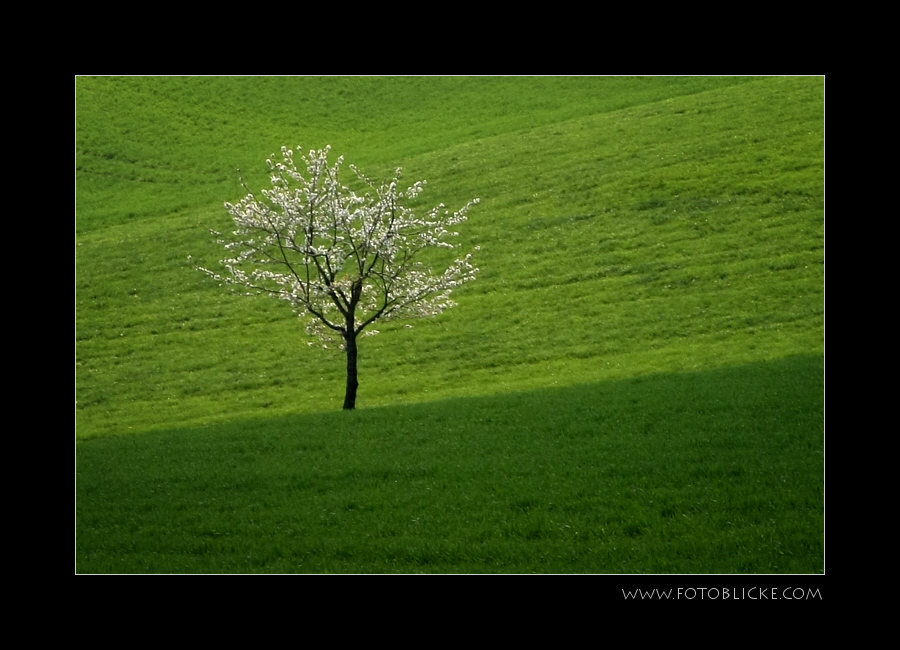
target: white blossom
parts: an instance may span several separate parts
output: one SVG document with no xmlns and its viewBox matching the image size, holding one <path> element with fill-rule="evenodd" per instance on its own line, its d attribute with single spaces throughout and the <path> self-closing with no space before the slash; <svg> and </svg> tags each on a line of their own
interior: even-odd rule
<svg viewBox="0 0 900 650">
<path fill-rule="evenodd" d="M 451 228 L 466 221 L 469 210 L 480 201 L 476 199 L 451 214 L 442 203 L 421 215 L 405 203 L 421 194 L 427 184 L 423 179 L 401 190 L 399 167 L 391 180 L 376 183 L 349 165 L 366 190 L 361 196 L 338 180 L 344 158 L 329 166 L 330 147 L 309 151 L 302 159 L 305 171 L 296 167 L 291 149 L 281 147 L 281 162 L 276 162 L 274 153 L 267 161 L 272 188 L 263 190 L 259 199 L 251 192 L 237 203 L 225 202 L 225 208 L 233 217 L 235 229 L 229 241 L 220 240 L 229 256 L 221 261 L 229 276 L 199 268 L 216 280 L 287 301 L 307 322 L 307 332 L 320 338 L 323 346 L 334 339 L 346 349 L 355 349 L 357 335 L 378 320 L 435 316 L 455 304 L 449 298 L 452 290 L 474 278 L 478 270 L 473 266 L 471 253 L 457 259 L 441 273 L 424 266 L 418 255 L 429 247 L 453 249 L 458 246 L 449 240 L 459 235 Z"/>
</svg>

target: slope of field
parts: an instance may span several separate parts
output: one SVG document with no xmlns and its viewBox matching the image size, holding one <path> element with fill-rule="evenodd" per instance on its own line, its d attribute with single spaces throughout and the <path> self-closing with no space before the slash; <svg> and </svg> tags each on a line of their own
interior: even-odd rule
<svg viewBox="0 0 900 650">
<path fill-rule="evenodd" d="M 265 184 L 264 158 L 283 144 L 321 147 L 328 144 L 376 178 L 401 164 L 408 180 L 429 179 L 422 204 L 461 205 L 477 195 L 483 201 L 461 230 L 466 249 L 479 245 L 480 279 L 457 292 L 458 307 L 431 321 L 387 327 L 361 345 L 360 408 L 572 385 L 663 372 L 704 369 L 800 354 L 821 354 L 823 347 L 823 87 L 819 78 L 500 78 L 312 78 L 78 78 L 76 82 L 77 151 L 76 276 L 76 432 L 81 438 L 340 408 L 344 363 L 340 355 L 309 347 L 302 327 L 284 305 L 268 299 L 235 297 L 195 270 L 194 265 L 213 266 L 222 255 L 206 228 L 229 228 L 222 202 L 242 197 L 237 167 L 254 190 Z"/>
<path fill-rule="evenodd" d="M 138 219 L 157 217 L 207 204 L 216 208 L 240 189 L 235 169 L 242 168 L 253 185 L 266 179 L 265 157 L 283 145 L 321 148 L 327 144 L 363 168 L 391 170 L 418 155 L 466 142 L 718 88 L 750 83 L 749 78 L 464 78 L 442 77 L 419 78 L 175 77 L 107 77 L 76 79 L 78 206 L 77 229 L 81 232 Z"/>
<path fill-rule="evenodd" d="M 814 78 L 124 78 L 76 78 L 76 571 L 81 572 L 410 572 L 815 573 L 823 572 L 824 251 L 823 80 Z M 194 268 L 215 266 L 223 253 L 207 230 L 230 228 L 222 203 L 242 198 L 241 174 L 255 192 L 266 185 L 265 158 L 284 145 L 310 148 L 327 145 L 376 179 L 402 164 L 407 181 L 429 180 L 421 205 L 481 203 L 460 230 L 464 251 L 478 247 L 479 279 L 457 291 L 457 307 L 432 320 L 379 326 L 382 334 L 361 342 L 359 410 L 341 413 L 345 363 L 339 352 L 312 347 L 296 317 L 281 302 L 233 295 Z M 450 261 L 444 250 L 430 258 L 437 266 Z"/>
</svg>

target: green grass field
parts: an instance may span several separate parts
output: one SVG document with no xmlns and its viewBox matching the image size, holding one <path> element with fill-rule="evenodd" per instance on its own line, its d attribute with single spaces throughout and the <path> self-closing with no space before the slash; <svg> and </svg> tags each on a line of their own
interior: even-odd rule
<svg viewBox="0 0 900 650">
<path fill-rule="evenodd" d="M 416 572 L 821 573 L 824 569 L 824 91 L 822 78 L 83 78 L 76 78 L 76 571 L 91 572 Z M 230 227 L 223 202 L 242 198 L 238 167 L 254 191 L 266 184 L 265 158 L 282 146 L 326 146 L 375 178 L 403 165 L 406 180 L 429 180 L 422 204 L 459 206 L 476 196 L 483 200 L 460 230 L 464 248 L 479 246 L 480 277 L 454 294 L 459 305 L 436 319 L 380 326 L 381 335 L 361 341 L 358 411 L 342 413 L 344 358 L 314 347 L 287 306 L 270 299 L 234 296 L 193 267 L 214 267 L 223 254 L 207 230 Z"/>
</svg>

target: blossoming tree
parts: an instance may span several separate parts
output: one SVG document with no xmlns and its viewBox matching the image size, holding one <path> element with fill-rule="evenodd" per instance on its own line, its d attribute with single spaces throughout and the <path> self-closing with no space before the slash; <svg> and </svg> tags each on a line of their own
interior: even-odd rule
<svg viewBox="0 0 900 650">
<path fill-rule="evenodd" d="M 456 248 L 447 239 L 459 235 L 449 229 L 464 221 L 476 198 L 459 211 L 450 213 L 442 204 L 420 215 L 405 203 L 419 196 L 427 182 L 422 180 L 401 191 L 399 167 L 393 179 L 377 184 L 350 165 L 365 191 L 361 196 L 339 180 L 343 157 L 331 166 L 327 160 L 330 148 L 309 151 L 305 158 L 305 174 L 295 166 L 292 150 L 282 147 L 282 162 L 269 159 L 272 188 L 262 190 L 262 199 L 250 193 L 237 204 L 224 203 L 237 225 L 230 240 L 219 239 L 230 256 L 220 262 L 228 272 L 226 276 L 204 268 L 199 269 L 223 283 L 249 288 L 248 296 L 263 293 L 287 301 L 307 322 L 307 330 L 320 339 L 325 347 L 334 340 L 346 351 L 347 377 L 343 409 L 354 409 L 358 390 L 357 338 L 379 332 L 369 327 L 379 320 L 435 316 L 455 304 L 449 298 L 452 289 L 474 278 L 478 270 L 471 263 L 471 253 L 454 261 L 443 273 L 435 273 L 419 260 L 420 252 L 431 247 Z"/>
</svg>

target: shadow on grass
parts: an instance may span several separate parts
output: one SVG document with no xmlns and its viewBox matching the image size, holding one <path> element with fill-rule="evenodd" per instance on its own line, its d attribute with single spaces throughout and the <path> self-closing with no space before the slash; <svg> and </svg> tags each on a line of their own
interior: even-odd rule
<svg viewBox="0 0 900 650">
<path fill-rule="evenodd" d="M 77 444 L 77 559 L 79 572 L 326 572 L 777 573 L 813 573 L 823 571 L 823 461 L 824 363 L 820 356 L 794 357 L 702 372 L 646 377 L 534 392 L 322 414 L 309 414 L 85 441 Z"/>
</svg>

